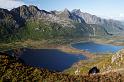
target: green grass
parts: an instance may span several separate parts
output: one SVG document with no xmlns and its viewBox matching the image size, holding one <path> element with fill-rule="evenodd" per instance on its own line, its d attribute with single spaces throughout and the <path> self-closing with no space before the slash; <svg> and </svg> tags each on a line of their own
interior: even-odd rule
<svg viewBox="0 0 124 82">
<path fill-rule="evenodd" d="M 64 71 L 65 73 L 72 74 L 72 75 L 76 73 L 75 72 L 78 68 L 80 70 L 79 75 L 82 74 L 88 74 L 88 72 L 92 67 L 97 66 L 97 67 L 100 71 L 100 73 L 104 73 L 112 71 L 120 72 L 118 73 L 124 74 L 124 49 L 123 49 L 119 51 L 114 54 L 109 54 L 98 56 L 97 57 L 93 59 L 85 60 L 80 61 L 74 65 L 70 68 Z M 116 58 L 112 64 L 112 56 L 115 56 Z M 119 56 L 116 55 L 119 54 Z"/>
<path fill-rule="evenodd" d="M 111 64 L 111 59 L 112 55 L 107 54 L 109 55 L 104 55 L 100 57 L 97 57 L 93 59 L 79 61 L 76 65 L 74 65 L 70 68 L 67 70 L 65 70 L 65 73 L 74 74 L 75 74 L 75 72 L 78 68 L 80 70 L 80 74 L 88 74 L 88 72 L 92 67 L 97 66 L 98 68 L 99 70 L 100 68 L 100 72 L 102 72 L 106 71 L 107 67 Z"/>
</svg>

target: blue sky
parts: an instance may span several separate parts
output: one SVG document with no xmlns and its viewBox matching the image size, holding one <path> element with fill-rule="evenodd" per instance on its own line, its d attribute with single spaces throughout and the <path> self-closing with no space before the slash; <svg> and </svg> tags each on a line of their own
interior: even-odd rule
<svg viewBox="0 0 124 82">
<path fill-rule="evenodd" d="M 25 3 L 37 5 L 40 9 L 51 10 L 63 10 L 64 8 L 68 8 L 69 10 L 76 9 L 81 9 L 81 11 L 90 13 L 101 17 L 109 18 L 120 19 L 118 20 L 124 19 L 124 0 L 25 0 Z"/>
<path fill-rule="evenodd" d="M 84 12 L 90 13 L 98 16 L 106 18 L 110 18 L 119 19 L 119 20 L 124 19 L 124 0 L 0 0 L 1 1 L 11 1 L 20 2 L 20 5 L 25 4 L 30 5 L 28 4 L 33 5 L 35 5 L 39 7 L 40 9 L 49 10 L 47 11 L 54 10 L 64 10 L 62 9 L 66 8 L 70 10 L 75 9 L 79 9 Z"/>
</svg>

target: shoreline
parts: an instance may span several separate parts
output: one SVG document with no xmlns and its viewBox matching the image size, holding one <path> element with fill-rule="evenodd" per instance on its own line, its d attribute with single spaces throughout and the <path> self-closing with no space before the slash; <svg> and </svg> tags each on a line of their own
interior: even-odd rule
<svg viewBox="0 0 124 82">
<path fill-rule="evenodd" d="M 79 40 L 76 42 L 77 41 L 73 41 L 67 44 L 68 43 L 64 44 L 51 44 L 41 41 L 37 41 L 29 40 L 22 42 L 17 42 L 13 44 L 11 43 L 7 44 L 6 46 L 5 44 L 6 48 L 7 46 L 8 45 L 8 47 L 7 49 L 0 51 L 3 52 L 8 50 L 17 49 L 25 48 L 34 49 L 57 49 L 64 52 L 69 53 L 76 54 L 74 55 L 79 54 L 86 56 L 89 60 L 90 59 L 95 58 L 97 55 L 93 53 L 87 52 L 89 51 L 77 49 L 72 46 L 73 44 L 80 43 L 91 42 L 103 44 L 113 45 L 117 43 L 115 42 L 114 44 L 110 43 L 111 39 L 108 40 L 108 41 L 105 39 L 93 39 L 91 40 L 86 40 L 88 41 L 84 40 Z M 11 44 L 10 46 L 9 44 L 10 44 Z"/>
<path fill-rule="evenodd" d="M 89 52 L 85 50 L 80 50 L 75 48 L 70 45 L 72 44 L 67 45 L 69 46 L 63 46 L 56 48 L 64 52 L 69 53 L 76 54 L 74 55 L 80 54 L 85 56 L 89 59 L 92 59 L 96 57 L 96 55 Z"/>
<path fill-rule="evenodd" d="M 9 49 L 1 51 L 0 52 L 5 52 L 10 50 L 14 50 L 27 49 L 43 49 L 41 50 L 46 49 L 52 49 L 50 50 L 54 49 L 59 50 L 66 53 L 77 55 L 79 55 L 79 54 L 84 56 L 89 59 L 91 59 L 96 57 L 96 55 L 84 50 L 80 50 L 75 48 L 71 46 L 71 44 L 66 45 L 68 44 L 64 45 L 62 45 L 54 47 L 53 46 L 51 47 L 46 46 L 48 47 L 41 47 L 37 48 L 33 47 L 22 47 Z M 54 44 L 54 46 L 55 46 L 55 45 Z"/>
</svg>

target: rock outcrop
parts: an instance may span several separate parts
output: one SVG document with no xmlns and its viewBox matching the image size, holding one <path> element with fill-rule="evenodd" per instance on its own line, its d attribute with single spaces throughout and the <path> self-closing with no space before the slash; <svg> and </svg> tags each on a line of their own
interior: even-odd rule
<svg viewBox="0 0 124 82">
<path fill-rule="evenodd" d="M 116 53 L 116 54 L 112 56 L 111 61 L 112 65 L 114 63 L 119 66 L 123 63 L 124 59 L 124 49 L 121 50 L 117 52 Z"/>
</svg>

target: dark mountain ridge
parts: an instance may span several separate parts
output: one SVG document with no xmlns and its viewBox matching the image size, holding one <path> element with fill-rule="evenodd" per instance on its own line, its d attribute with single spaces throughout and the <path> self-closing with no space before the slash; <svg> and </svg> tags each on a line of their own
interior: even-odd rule
<svg viewBox="0 0 124 82">
<path fill-rule="evenodd" d="M 7 38 L 13 37 L 13 36 L 17 38 L 20 37 L 20 38 L 24 37 L 21 35 L 24 35 L 28 37 L 26 38 L 32 37 L 34 33 L 34 35 L 43 36 L 37 38 L 41 38 L 45 35 L 52 38 L 54 34 L 54 37 L 75 37 L 81 37 L 85 36 L 85 37 L 101 35 L 109 35 L 124 31 L 124 26 L 120 21 L 110 20 L 103 19 L 94 15 L 88 14 L 89 13 L 84 13 L 79 10 L 76 10 L 70 11 L 67 9 L 66 9 L 63 11 L 50 11 L 50 12 L 43 10 L 38 9 L 36 6 L 31 5 L 29 6 L 24 5 L 13 9 L 9 11 L 5 9 L 0 9 L 0 32 L 1 40 Z M 25 34 L 24 32 L 25 30 Z M 30 35 L 31 33 L 32 35 Z M 37 31 L 39 32 L 36 32 Z"/>
</svg>

